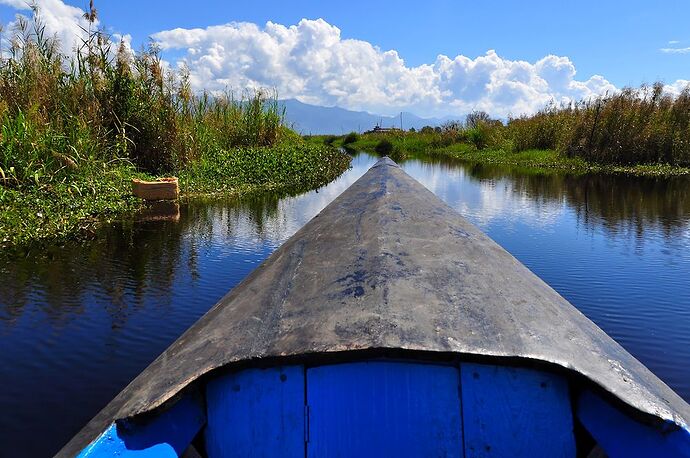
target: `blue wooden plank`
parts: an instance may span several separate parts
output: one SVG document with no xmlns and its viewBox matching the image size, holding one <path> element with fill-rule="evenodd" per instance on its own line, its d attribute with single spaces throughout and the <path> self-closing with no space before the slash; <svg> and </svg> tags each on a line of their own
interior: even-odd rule
<svg viewBox="0 0 690 458">
<path fill-rule="evenodd" d="M 680 429 L 669 423 L 661 424 L 657 427 L 646 425 L 630 418 L 597 395 L 585 390 L 579 397 L 577 403 L 577 416 L 585 427 L 605 451 L 610 458 L 625 457 L 690 457 L 690 432 L 686 429 Z"/>
<path fill-rule="evenodd" d="M 177 457 L 183 453 L 205 422 L 205 415 L 201 396 L 190 396 L 182 397 L 174 406 L 159 415 L 144 422 L 113 424 L 95 441 L 83 450 L 77 457 L 81 458 L 110 457 L 133 457 L 150 458 Z"/>
<path fill-rule="evenodd" d="M 574 457 L 576 452 L 573 429 L 573 417 L 569 396 L 567 382 L 559 376 L 530 369 L 467 363 L 462 363 L 460 368 L 465 448 L 465 457 Z"/>
<path fill-rule="evenodd" d="M 304 433 L 305 421 L 305 392 L 304 369 L 301 365 L 263 369 L 249 369 L 212 380 L 207 384 L 207 409 L 208 423 L 205 435 L 208 456 L 212 458 L 223 457 L 304 457 L 305 451 Z"/>
<path fill-rule="evenodd" d="M 307 370 L 307 398 L 309 410 L 307 456 L 320 458 L 333 457 L 458 457 L 462 456 L 462 431 L 460 415 L 459 374 L 456 367 L 409 363 L 387 362 L 362 362 L 315 367 Z"/>
</svg>

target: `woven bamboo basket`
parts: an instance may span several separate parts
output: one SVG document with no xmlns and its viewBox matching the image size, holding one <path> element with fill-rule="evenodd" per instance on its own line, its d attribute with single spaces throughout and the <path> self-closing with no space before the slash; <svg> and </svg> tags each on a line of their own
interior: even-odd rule
<svg viewBox="0 0 690 458">
<path fill-rule="evenodd" d="M 170 177 L 168 178 L 160 178 L 155 181 L 145 181 L 137 179 L 132 179 L 133 194 L 138 197 L 148 200 L 176 200 L 179 196 L 179 186 L 177 177 Z"/>
</svg>

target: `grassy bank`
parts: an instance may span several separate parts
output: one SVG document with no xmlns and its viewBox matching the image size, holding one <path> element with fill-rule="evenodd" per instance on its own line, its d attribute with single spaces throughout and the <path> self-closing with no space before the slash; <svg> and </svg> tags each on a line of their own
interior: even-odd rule
<svg viewBox="0 0 690 458">
<path fill-rule="evenodd" d="M 43 241 L 54 242 L 92 233 L 96 227 L 106 221 L 126 216 L 142 208 L 145 203 L 131 194 L 131 181 L 133 177 L 150 178 L 150 174 L 142 173 L 129 162 L 112 164 L 98 163 L 92 165 L 95 169 L 83 170 L 63 182 L 16 189 L 0 186 L 0 247 L 5 248 Z M 200 195 L 237 195 L 265 190 L 278 191 L 301 191 L 325 185 L 338 176 L 349 166 L 350 157 L 335 150 L 302 143 L 291 142 L 268 147 L 240 148 L 216 151 L 178 171 L 182 197 L 192 197 Z"/>
<path fill-rule="evenodd" d="M 590 162 L 577 157 L 567 157 L 554 150 L 544 150 L 534 149 L 515 152 L 500 150 L 478 150 L 470 146 L 463 147 L 450 147 L 437 150 L 431 150 L 428 154 L 432 156 L 440 155 L 470 162 L 514 166 L 528 168 L 533 170 L 554 171 L 562 171 L 572 173 L 611 173 L 641 176 L 671 176 L 690 175 L 690 168 L 675 166 L 667 164 L 645 164 L 629 165 L 599 164 Z"/>
<path fill-rule="evenodd" d="M 442 134 L 433 134 L 414 132 L 399 132 L 390 134 L 366 134 L 353 136 L 355 140 L 344 142 L 345 137 L 317 136 L 310 137 L 306 140 L 316 144 L 326 142 L 338 147 L 388 155 L 395 160 L 400 161 L 416 157 L 446 157 L 471 162 L 524 167 L 537 170 L 552 171 L 558 170 L 576 173 L 616 173 L 645 176 L 674 176 L 690 174 L 690 167 L 686 167 L 664 163 L 650 164 L 612 164 L 592 162 L 576 156 L 570 157 L 553 149 L 536 149 L 518 150 L 508 147 L 489 147 L 479 148 L 471 142 L 464 140 L 445 142 L 441 140 Z"/>
<path fill-rule="evenodd" d="M 236 96 L 231 94 L 192 94 L 187 71 L 171 72 L 164 69 L 157 49 L 153 47 L 134 53 L 122 43 L 115 44 L 99 30 L 91 31 L 73 57 L 63 55 L 57 42 L 46 35 L 38 9 L 32 19 L 20 19 L 10 36 L 9 47 L 0 63 L 0 247 L 16 246 L 39 240 L 55 240 L 92 230 L 98 221 L 121 216 L 141 207 L 142 203 L 131 196 L 131 179 L 173 175 L 180 176 L 181 190 L 183 194 L 212 193 L 234 194 L 262 189 L 307 189 L 325 184 L 347 169 L 349 158 L 330 147 L 306 143 L 286 126 L 275 95 L 259 91 Z M 93 8 L 86 16 L 95 25 L 97 12 Z"/>
<path fill-rule="evenodd" d="M 391 130 L 383 132 L 359 134 L 353 133 L 339 137 L 329 136 L 311 137 L 308 141 L 385 154 L 397 160 L 402 160 L 411 155 L 428 155 L 445 156 L 469 161 L 584 172 L 605 172 L 644 175 L 682 175 L 690 173 L 690 89 L 686 89 L 675 97 L 665 94 L 660 83 L 650 87 L 644 86 L 638 89 L 626 89 L 619 93 L 589 101 L 560 106 L 549 106 L 534 115 L 511 119 L 506 124 L 482 112 L 471 113 L 464 121 L 449 122 L 439 127 L 426 127 L 418 131 Z"/>
</svg>

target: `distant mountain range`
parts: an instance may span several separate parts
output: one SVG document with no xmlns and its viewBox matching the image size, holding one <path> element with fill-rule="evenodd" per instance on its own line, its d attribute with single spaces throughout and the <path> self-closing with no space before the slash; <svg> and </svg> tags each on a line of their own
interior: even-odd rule
<svg viewBox="0 0 690 458">
<path fill-rule="evenodd" d="M 287 122 L 292 128 L 303 135 L 315 134 L 334 134 L 339 135 L 351 132 L 363 132 L 371 129 L 378 124 L 382 127 L 401 127 L 401 116 L 383 116 L 364 112 L 352 111 L 337 107 L 325 107 L 306 104 L 293 99 L 279 101 L 281 105 L 285 107 Z M 402 112 L 402 127 L 406 130 L 411 128 L 420 129 L 425 126 L 437 126 L 453 118 L 449 117 L 443 118 L 422 118 L 410 113 Z"/>
</svg>

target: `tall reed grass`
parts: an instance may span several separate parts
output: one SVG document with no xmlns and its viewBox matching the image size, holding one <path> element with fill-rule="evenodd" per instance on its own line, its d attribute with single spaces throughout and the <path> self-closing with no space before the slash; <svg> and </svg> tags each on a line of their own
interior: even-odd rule
<svg viewBox="0 0 690 458">
<path fill-rule="evenodd" d="M 38 9 L 35 6 L 32 20 L 20 17 L 7 43 L 3 43 L 3 57 L 0 61 L 0 184 L 13 188 L 45 185 L 57 181 L 62 181 L 88 170 L 87 163 L 99 162 L 111 164 L 128 160 L 141 170 L 155 174 L 173 171 L 202 156 L 208 149 L 250 146 L 270 146 L 276 144 L 287 129 L 283 126 L 284 114 L 278 105 L 276 95 L 265 91 L 247 92 L 236 98 L 232 93 L 195 95 L 191 89 L 187 71 L 176 73 L 164 70 L 159 51 L 154 44 L 134 54 L 123 43 L 115 44 L 101 30 L 91 30 L 73 56 L 62 55 L 58 42 L 47 34 Z M 97 14 L 92 2 L 86 17 L 90 24 L 95 24 Z"/>
<path fill-rule="evenodd" d="M 567 164 L 570 159 L 603 166 L 671 165 L 685 167 L 690 166 L 690 85 L 675 96 L 665 93 L 662 82 L 634 89 L 630 88 L 605 96 L 560 106 L 550 104 L 535 114 L 511 119 L 505 124 L 483 112 L 471 112 L 464 121 L 452 121 L 437 127 L 424 127 L 419 131 L 365 134 L 360 139 L 350 142 L 350 146 L 373 149 L 376 143 L 385 139 L 393 145 L 393 149 L 416 153 L 447 151 L 454 154 L 469 147 L 479 151 L 485 150 L 500 151 L 506 154 L 534 150 L 554 150 Z"/>
<path fill-rule="evenodd" d="M 532 116 L 513 119 L 508 124 L 509 135 L 516 150 L 538 149 L 553 149 L 570 157 L 580 157 L 590 162 L 606 164 L 646 164 L 663 163 L 685 166 L 690 165 L 690 87 L 686 88 L 676 97 L 664 93 L 662 83 L 657 83 L 652 86 L 643 86 L 637 89 L 627 88 L 617 93 L 560 107 L 550 106 Z"/>
</svg>

